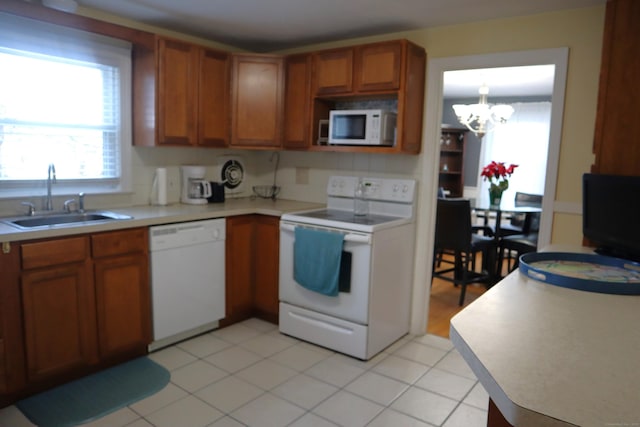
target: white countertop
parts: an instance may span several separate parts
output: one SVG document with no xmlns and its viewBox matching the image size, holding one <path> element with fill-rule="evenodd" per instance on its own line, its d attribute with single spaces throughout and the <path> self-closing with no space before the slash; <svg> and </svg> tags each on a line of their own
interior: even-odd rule
<svg viewBox="0 0 640 427">
<path fill-rule="evenodd" d="M 506 419 L 513 425 L 538 427 L 575 425 L 584 426 L 640 426 L 640 296 L 620 296 L 574 290 L 532 280 L 515 271 L 451 319 L 450 338 L 472 369 Z"/>
<path fill-rule="evenodd" d="M 172 223 L 207 219 L 248 214 L 261 214 L 281 217 L 282 213 L 325 207 L 321 204 L 277 199 L 277 200 L 254 198 L 239 198 L 237 199 L 228 199 L 223 203 L 213 203 L 202 205 L 190 205 L 177 203 L 165 206 L 137 206 L 125 208 L 104 209 L 114 212 L 131 216 L 134 219 L 126 220 L 116 220 L 105 223 L 74 226 L 40 228 L 36 230 L 21 230 L 10 225 L 0 222 L 0 242 L 8 242 L 96 232 Z"/>
</svg>

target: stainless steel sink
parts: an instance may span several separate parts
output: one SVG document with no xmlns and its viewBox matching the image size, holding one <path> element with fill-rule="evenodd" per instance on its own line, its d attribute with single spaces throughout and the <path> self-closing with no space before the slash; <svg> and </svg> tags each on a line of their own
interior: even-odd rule
<svg viewBox="0 0 640 427">
<path fill-rule="evenodd" d="M 30 216 L 25 216 L 9 218 L 5 218 L 0 221 L 20 229 L 30 229 L 56 227 L 85 225 L 121 220 L 132 219 L 133 217 L 108 211 L 88 211 L 81 213 L 77 212 L 67 213 L 55 213 Z"/>
</svg>

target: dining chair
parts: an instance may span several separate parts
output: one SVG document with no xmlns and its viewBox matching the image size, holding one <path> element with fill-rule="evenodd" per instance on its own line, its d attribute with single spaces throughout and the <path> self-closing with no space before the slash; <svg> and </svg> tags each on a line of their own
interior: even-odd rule
<svg viewBox="0 0 640 427">
<path fill-rule="evenodd" d="M 503 237 L 512 235 L 525 234 L 526 222 L 531 221 L 530 214 L 511 214 L 510 222 L 501 222 L 500 229 L 496 231 L 497 235 Z M 514 202 L 514 207 L 531 206 L 542 207 L 542 195 L 520 192 L 516 192 Z"/>
<path fill-rule="evenodd" d="M 452 258 L 455 254 L 451 250 L 443 249 L 438 249 L 434 254 L 436 258 L 435 261 L 437 267 L 439 267 L 443 262 L 453 264 L 453 261 L 450 262 L 444 255 L 448 255 Z M 487 225 L 480 225 L 472 223 L 472 232 L 482 234 L 483 236 L 494 237 L 494 232 L 493 228 Z M 446 199 L 446 194 L 444 188 L 440 187 L 438 190 L 438 199 Z M 475 269 L 475 257 L 473 260 L 472 268 Z"/>
<path fill-rule="evenodd" d="M 502 237 L 499 241 L 498 260 L 498 272 L 502 274 L 503 264 L 506 258 L 507 264 L 507 272 L 513 272 L 519 265 L 519 259 L 521 255 L 537 251 L 539 227 L 541 213 L 537 212 L 527 214 L 526 218 L 523 225 L 523 233 L 506 236 Z"/>
<path fill-rule="evenodd" d="M 489 286 L 493 282 L 495 265 L 495 240 L 490 237 L 480 235 L 472 231 L 470 201 L 466 199 L 437 199 L 437 206 L 434 253 L 432 277 L 453 282 L 455 286 L 460 285 L 461 289 L 459 301 L 461 307 L 464 303 L 467 285 L 471 283 L 484 283 Z M 453 253 L 452 267 L 441 269 L 437 257 L 438 253 Z M 476 255 L 482 252 L 482 266 L 481 271 L 476 271 L 476 265 L 475 261 Z"/>
</svg>

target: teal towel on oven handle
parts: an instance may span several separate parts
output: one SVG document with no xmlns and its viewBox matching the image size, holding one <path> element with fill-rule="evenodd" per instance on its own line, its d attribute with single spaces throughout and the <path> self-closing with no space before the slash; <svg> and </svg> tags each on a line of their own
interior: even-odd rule
<svg viewBox="0 0 640 427">
<path fill-rule="evenodd" d="M 294 278 L 296 282 L 307 289 L 329 296 L 337 296 L 339 292 L 340 267 L 344 237 L 341 233 L 332 232 L 296 227 L 295 231 L 294 252 Z"/>
</svg>

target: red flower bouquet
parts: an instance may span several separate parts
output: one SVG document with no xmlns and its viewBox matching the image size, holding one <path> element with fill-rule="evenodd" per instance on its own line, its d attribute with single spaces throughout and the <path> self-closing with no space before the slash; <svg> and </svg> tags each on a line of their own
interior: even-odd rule
<svg viewBox="0 0 640 427">
<path fill-rule="evenodd" d="M 508 189 L 509 183 L 507 178 L 511 176 L 518 165 L 512 164 L 507 167 L 504 162 L 497 162 L 493 161 L 482 169 L 481 175 L 484 180 L 488 180 L 491 184 L 491 188 L 495 186 L 504 191 Z M 494 178 L 497 182 L 493 183 Z"/>
</svg>

